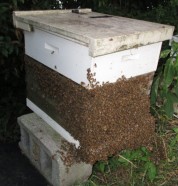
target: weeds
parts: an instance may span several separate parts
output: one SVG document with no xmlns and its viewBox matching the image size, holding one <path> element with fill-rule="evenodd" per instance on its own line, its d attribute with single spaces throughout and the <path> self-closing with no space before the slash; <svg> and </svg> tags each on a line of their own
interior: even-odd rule
<svg viewBox="0 0 178 186">
<path fill-rule="evenodd" d="M 158 68 L 156 76 L 155 76 L 151 91 L 151 104 L 153 108 L 155 107 L 154 111 L 158 112 L 162 112 L 162 113 L 156 115 L 161 116 L 165 115 L 169 118 L 172 118 L 174 113 L 174 104 L 178 102 L 178 52 L 178 43 L 174 42 L 172 42 L 172 50 L 168 49 L 161 52 L 161 54 L 160 58 L 165 60 L 167 61 Z"/>
<path fill-rule="evenodd" d="M 93 172 L 90 178 L 86 183 L 81 184 L 77 184 L 74 186 L 155 186 L 160 185 L 170 186 L 178 184 L 178 149 L 178 120 L 171 120 L 167 125 L 167 129 L 163 132 L 156 134 L 152 141 L 152 144 L 147 147 L 143 147 L 133 150 L 125 150 L 114 156 L 109 158 L 108 161 L 100 161 L 95 164 L 93 168 Z"/>
</svg>

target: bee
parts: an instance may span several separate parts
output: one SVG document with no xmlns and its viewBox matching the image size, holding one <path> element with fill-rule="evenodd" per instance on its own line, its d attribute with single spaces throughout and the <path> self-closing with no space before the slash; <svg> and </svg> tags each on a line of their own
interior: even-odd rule
<svg viewBox="0 0 178 186">
<path fill-rule="evenodd" d="M 54 160 L 55 156 L 57 155 L 55 154 L 50 157 Z"/>
<path fill-rule="evenodd" d="M 85 86 L 85 83 L 83 82 L 81 82 L 80 85 Z"/>
</svg>

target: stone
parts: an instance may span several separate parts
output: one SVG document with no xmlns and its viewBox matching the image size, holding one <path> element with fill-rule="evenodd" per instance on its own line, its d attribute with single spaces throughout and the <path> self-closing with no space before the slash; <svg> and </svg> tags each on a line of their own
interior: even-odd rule
<svg viewBox="0 0 178 186">
<path fill-rule="evenodd" d="M 24 115 L 18 118 L 18 122 L 20 126 L 21 134 L 21 141 L 18 143 L 23 153 L 28 157 L 31 162 L 46 179 L 48 182 L 54 186 L 68 186 L 72 185 L 77 182 L 81 182 L 86 181 L 92 172 L 92 165 L 80 161 L 80 158 L 75 156 L 75 147 L 73 147 L 67 142 L 57 133 L 45 122 L 38 116 L 34 113 Z"/>
</svg>

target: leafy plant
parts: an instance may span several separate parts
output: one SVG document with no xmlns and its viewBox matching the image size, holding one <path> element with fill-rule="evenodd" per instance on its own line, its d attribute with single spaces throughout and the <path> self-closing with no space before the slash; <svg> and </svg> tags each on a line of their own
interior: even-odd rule
<svg viewBox="0 0 178 186">
<path fill-rule="evenodd" d="M 155 164 L 151 161 L 151 153 L 144 147 L 138 148 L 140 149 L 130 151 L 128 150 L 123 153 L 122 156 L 120 155 L 118 160 L 121 164 L 125 164 L 127 167 L 130 163 L 135 169 L 139 169 L 138 168 L 137 166 L 141 166 L 139 168 L 142 173 L 144 173 L 145 176 L 149 176 L 148 177 L 151 182 L 155 179 L 157 171 L 156 168 Z M 140 168 L 141 167 L 143 168 Z M 138 173 L 138 170 L 137 171 Z"/>
<path fill-rule="evenodd" d="M 152 86 L 151 93 L 151 103 L 152 107 L 157 107 L 158 110 L 164 111 L 167 117 L 170 118 L 173 116 L 174 110 L 174 103 L 178 103 L 178 43 L 177 43 L 173 41 L 172 44 L 172 49 L 168 49 L 161 52 L 161 56 L 160 57 L 161 59 L 165 59 L 167 61 L 162 65 L 160 66 L 158 70 Z"/>
<path fill-rule="evenodd" d="M 141 185 L 143 186 L 148 185 L 152 186 L 163 185 L 177 185 L 178 181 L 178 176 L 177 178 L 178 170 L 178 159 L 177 155 L 178 151 L 178 123 L 176 119 L 169 123 L 169 127 L 164 134 L 158 134 L 154 139 L 154 143 L 148 149 L 144 147 L 139 148 L 135 150 L 125 150 L 114 156 L 109 158 L 108 161 L 100 161 L 95 164 L 93 168 L 93 172 L 91 176 L 87 182 L 83 183 L 79 183 L 74 186 L 110 186 L 114 185 L 118 186 L 133 185 Z"/>
<path fill-rule="evenodd" d="M 19 140 L 19 128 L 17 124 L 17 117 L 27 112 L 27 109 L 25 103 L 26 94 L 25 83 L 24 59 L 24 50 L 23 35 L 21 31 L 13 27 L 12 13 L 14 10 L 37 9 L 50 9 L 56 7 L 56 0 L 47 0 L 43 1 L 35 0 L 25 0 L 27 1 L 21 0 L 8 0 L 0 3 L 0 23 L 1 27 L 0 32 L 0 87 L 1 85 L 0 92 L 0 142 L 14 142 Z"/>
<path fill-rule="evenodd" d="M 156 166 L 155 165 L 151 159 L 152 154 L 144 147 L 141 147 L 141 148 L 134 150 L 126 150 L 122 151 L 119 155 L 111 157 L 108 161 L 99 161 L 94 167 L 95 170 L 99 171 L 104 174 L 110 171 L 113 171 L 120 168 L 121 167 L 127 167 L 131 166 L 132 170 L 132 175 L 137 173 L 144 175 L 144 177 L 146 177 L 151 181 L 149 182 L 153 182 L 156 176 L 157 172 Z"/>
</svg>

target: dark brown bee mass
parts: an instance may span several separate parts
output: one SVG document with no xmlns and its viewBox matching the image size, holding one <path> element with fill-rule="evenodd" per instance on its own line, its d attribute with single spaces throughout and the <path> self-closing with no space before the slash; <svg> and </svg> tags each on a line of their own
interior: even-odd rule
<svg viewBox="0 0 178 186">
<path fill-rule="evenodd" d="M 107 159 L 107 157 L 121 150 L 129 148 L 133 149 L 143 145 L 148 144 L 150 138 L 154 135 L 155 125 L 154 119 L 150 113 L 150 106 L 149 97 L 146 93 L 148 90 L 148 86 L 150 83 L 150 75 L 133 78 L 120 80 L 115 83 L 106 84 L 101 87 L 97 86 L 95 89 L 88 90 L 56 72 L 46 67 L 38 62 L 27 56 L 25 57 L 26 63 L 27 97 L 69 132 L 76 139 L 80 141 L 81 148 L 77 150 L 78 157 L 80 155 L 81 160 L 89 163 L 93 163 L 98 160 L 102 160 Z"/>
</svg>

